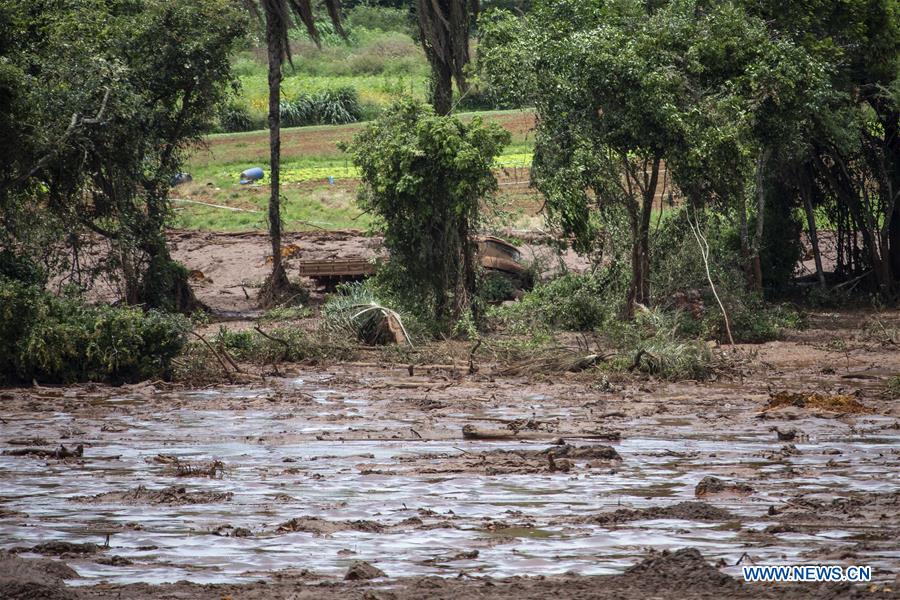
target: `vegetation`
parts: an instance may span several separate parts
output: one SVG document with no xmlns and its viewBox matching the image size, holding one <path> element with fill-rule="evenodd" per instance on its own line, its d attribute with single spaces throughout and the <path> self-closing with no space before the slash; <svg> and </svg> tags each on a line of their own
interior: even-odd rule
<svg viewBox="0 0 900 600">
<path fill-rule="evenodd" d="M 398 312 L 386 306 L 375 297 L 369 286 L 359 283 L 343 285 L 329 300 L 323 308 L 323 325 L 327 331 L 344 333 L 366 344 L 384 344 L 395 343 L 412 345 L 411 335 L 407 327 L 408 319 L 404 319 Z"/>
<path fill-rule="evenodd" d="M 890 0 L 792 4 L 742 1 L 498 2 L 475 23 L 479 4 L 445 0 L 406 5 L 266 0 L 251 3 L 261 28 L 227 0 L 41 1 L 25 10 L 9 0 L 0 2 L 0 98 L 0 127 L 8 133 L 0 150 L 0 276 L 3 295 L 0 370 L 6 380 L 128 380 L 197 372 L 198 361 L 271 363 L 348 356 L 352 346 L 390 341 L 420 345 L 434 335 L 481 340 L 498 356 L 534 353 L 541 365 L 576 370 L 598 367 L 668 378 L 703 378 L 718 364 L 710 343 L 765 342 L 804 324 L 797 308 L 779 301 L 798 297 L 794 271 L 808 247 L 816 266 L 813 301 L 868 297 L 890 306 L 900 297 L 900 14 Z M 269 309 L 252 332 L 221 331 L 215 337 L 185 344 L 186 321 L 167 312 L 202 309 L 188 286 L 188 271 L 171 258 L 165 229 L 172 224 L 209 229 L 269 228 L 273 268 L 257 299 Z M 314 308 L 281 306 L 281 299 L 294 294 L 283 265 L 283 229 L 367 227 L 383 235 L 390 258 L 369 284 L 343 288 L 324 303 L 322 329 L 304 332 L 295 321 L 318 314 Z M 589 256 L 592 266 L 585 274 L 533 272 L 534 289 L 515 289 L 510 279 L 479 269 L 474 236 L 512 221 L 496 204 L 498 174 L 522 166 L 534 189 L 514 192 L 544 210 L 551 244 Z M 477 116 L 450 116 L 464 107 L 517 106 L 528 113 L 494 113 L 487 117 L 515 129 L 513 134 Z M 82 294 L 101 279 L 126 307 L 88 306 Z M 895 345 L 897 332 L 875 319 L 860 332 L 864 339 Z M 259 184 L 237 187 L 237 174 L 268 159 L 270 167 Z M 170 200 L 170 189 L 183 169 L 194 177 Z M 831 262 L 818 249 L 827 239 L 835 247 Z M 201 138 L 210 131 L 245 132 Z"/>
<path fill-rule="evenodd" d="M 473 236 L 477 230 L 481 205 L 497 188 L 491 165 L 511 136 L 495 124 L 484 125 L 477 117 L 468 125 L 453 117 L 439 116 L 418 104 L 405 102 L 397 105 L 359 134 L 349 148 L 355 165 L 360 169 L 364 186 L 359 195 L 360 206 L 380 219 L 391 260 L 389 264 L 394 292 L 425 313 L 438 331 L 449 332 L 454 323 L 473 309 L 477 283 Z"/>
<path fill-rule="evenodd" d="M 56 298 L 32 285 L 0 277 L 0 383 L 35 381 L 65 383 L 80 381 L 107 381 L 118 382 L 169 377 L 172 361 L 180 352 L 186 340 L 189 323 L 184 317 L 133 308 L 117 308 L 106 306 L 89 307 L 77 298 Z"/>
<path fill-rule="evenodd" d="M 4 51 L 4 71 L 11 84 L 0 113 L 8 115 L 17 139 L 4 151 L 0 168 L 0 247 L 4 252 L 29 257 L 67 250 L 75 257 L 71 264 L 76 281 L 88 276 L 78 268 L 81 234 L 87 231 L 106 240 L 111 250 L 105 271 L 120 280 L 124 301 L 149 307 L 189 311 L 196 307 L 183 268 L 172 261 L 165 240 L 165 226 L 170 215 L 168 193 L 171 178 L 179 171 L 186 151 L 208 127 L 216 107 L 225 97 L 230 80 L 229 54 L 243 32 L 229 2 L 208 0 L 196 3 L 144 0 L 124 4 L 98 0 L 86 4 L 78 2 L 48 3 L 23 12 L 16 3 L 2 2 L 0 14 L 12 34 Z M 54 243 L 63 238 L 67 249 Z"/>
<path fill-rule="evenodd" d="M 495 12 L 482 19 L 479 57 L 483 74 L 497 92 L 536 106 L 540 122 L 533 171 L 534 182 L 547 198 L 550 217 L 586 248 L 593 244 L 613 212 L 624 212 L 622 228 L 629 233 L 632 279 L 627 312 L 649 300 L 650 216 L 654 199 L 675 192 L 696 211 L 712 209 L 728 216 L 739 236 L 741 268 L 749 287 L 758 294 L 789 257 L 762 251 L 767 240 L 786 233 L 796 240 L 800 229 L 787 227 L 795 208 L 804 209 L 812 238 L 816 239 L 815 207 L 827 206 L 839 226 L 839 276 L 867 274 L 886 299 L 897 295 L 891 253 L 899 249 L 900 222 L 893 218 L 897 202 L 897 74 L 900 61 L 897 7 L 885 1 L 859 2 L 841 9 L 832 4 L 784 11 L 776 3 L 704 2 L 649 3 L 634 1 L 574 6 L 551 2 L 538 4 L 525 17 Z"/>
</svg>

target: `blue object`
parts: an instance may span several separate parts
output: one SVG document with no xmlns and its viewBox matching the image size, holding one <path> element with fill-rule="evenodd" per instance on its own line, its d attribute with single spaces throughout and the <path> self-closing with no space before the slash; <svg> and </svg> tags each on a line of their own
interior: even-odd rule
<svg viewBox="0 0 900 600">
<path fill-rule="evenodd" d="M 181 172 L 172 177 L 170 183 L 173 187 L 184 183 L 192 182 L 192 177 L 189 173 Z"/>
<path fill-rule="evenodd" d="M 335 179 L 334 181 L 334 176 L 329 176 L 328 179 L 330 185 L 334 185 Z"/>
<path fill-rule="evenodd" d="M 241 172 L 240 177 L 240 184 L 248 184 L 260 180 L 264 177 L 264 173 L 263 169 L 258 167 L 254 167 Z"/>
</svg>

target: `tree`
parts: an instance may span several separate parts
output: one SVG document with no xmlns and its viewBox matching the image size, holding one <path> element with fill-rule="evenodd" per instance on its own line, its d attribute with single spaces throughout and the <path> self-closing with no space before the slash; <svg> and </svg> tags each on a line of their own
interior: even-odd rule
<svg viewBox="0 0 900 600">
<path fill-rule="evenodd" d="M 792 172 L 798 175 L 795 187 L 807 212 L 811 213 L 814 203 L 827 211 L 836 227 L 838 263 L 836 269 L 839 275 L 856 276 L 870 272 L 878 290 L 887 298 L 895 297 L 900 291 L 900 6 L 894 0 L 854 0 L 838 3 L 821 0 L 799 3 L 786 3 L 767 0 L 743 3 L 750 12 L 763 18 L 777 35 L 789 38 L 827 68 L 831 97 L 814 116 L 814 125 L 806 136 L 807 150 L 796 158 Z M 808 218 L 812 235 L 814 219 Z"/>
<path fill-rule="evenodd" d="M 391 108 L 377 121 L 366 127 L 354 140 L 349 148 L 354 164 L 360 168 L 364 185 L 360 193 L 360 205 L 381 219 L 387 248 L 391 258 L 387 268 L 396 278 L 395 290 L 420 307 L 434 322 L 438 331 L 446 333 L 473 307 L 477 283 L 473 236 L 477 228 L 480 205 L 496 190 L 497 184 L 491 169 L 494 160 L 510 140 L 509 133 L 496 124 L 485 124 L 477 117 L 468 125 L 453 117 L 436 115 L 425 107 L 406 101 Z"/>
<path fill-rule="evenodd" d="M 436 113 L 440 115 L 449 115 L 453 106 L 452 84 L 454 79 L 461 94 L 465 94 L 468 89 L 465 68 L 469 61 L 469 32 L 472 18 L 477 19 L 478 11 L 478 0 L 417 0 L 416 8 L 421 42 L 432 71 L 432 103 Z"/>
<path fill-rule="evenodd" d="M 637 1 L 592 4 L 546 3 L 525 18 L 496 16 L 483 19 L 479 61 L 491 85 L 504 96 L 527 98 L 535 104 L 539 119 L 532 179 L 547 198 L 548 217 L 587 249 L 613 215 L 623 213 L 628 234 L 632 278 L 624 313 L 631 315 L 635 303 L 649 303 L 650 216 L 654 200 L 673 184 L 687 200 L 699 207 L 715 202 L 738 219 L 749 281 L 760 287 L 759 241 L 764 232 L 765 196 L 760 185 L 763 166 L 794 152 L 790 141 L 809 121 L 802 116 L 815 104 L 822 72 L 798 47 L 772 37 L 763 22 L 728 2 L 710 6 L 703 2 L 648 3 Z"/>
<path fill-rule="evenodd" d="M 282 225 L 280 211 L 281 198 L 280 191 L 280 92 L 284 59 L 292 63 L 288 34 L 295 20 L 306 27 L 307 32 L 316 44 L 320 43 L 312 6 L 310 0 L 244 0 L 245 5 L 257 16 L 262 15 L 265 23 L 268 65 L 269 109 L 268 117 L 270 148 L 270 196 L 268 212 L 270 238 L 273 255 L 272 271 L 259 293 L 259 304 L 264 307 L 273 305 L 285 296 L 293 293 L 283 265 L 281 250 Z M 331 20 L 340 35 L 345 35 L 341 25 L 339 0 L 324 0 Z"/>
<path fill-rule="evenodd" d="M 22 86 L 16 121 L 29 124 L 18 131 L 22 143 L 4 157 L 3 173 L 0 177 L 0 209 L 6 222 L 17 226 L 1 241 L 14 252 L 24 252 L 22 243 L 49 220 L 28 221 L 29 211 L 46 212 L 60 220 L 51 233 L 77 247 L 79 227 L 108 240 L 113 250 L 106 266 L 120 273 L 125 301 L 150 307 L 189 311 L 197 306 L 187 284 L 187 271 L 171 259 L 164 234 L 169 213 L 168 188 L 186 153 L 209 127 L 216 108 L 232 83 L 229 56 L 244 30 L 227 0 L 178 1 L 144 0 L 127 3 L 93 0 L 86 2 L 38 2 L 25 11 L 0 11 L 12 17 L 16 43 L 7 55 L 7 63 L 18 68 Z"/>
</svg>

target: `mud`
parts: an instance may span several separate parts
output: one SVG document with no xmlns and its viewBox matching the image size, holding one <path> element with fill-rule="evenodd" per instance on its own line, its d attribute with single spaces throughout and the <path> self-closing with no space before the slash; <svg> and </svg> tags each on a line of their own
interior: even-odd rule
<svg viewBox="0 0 900 600">
<path fill-rule="evenodd" d="M 885 394 L 884 381 L 900 371 L 900 352 L 873 341 L 833 351 L 832 336 L 850 339 L 863 314 L 815 316 L 812 328 L 783 341 L 738 349 L 756 356 L 715 381 L 674 383 L 625 379 L 599 384 L 595 373 L 501 376 L 491 363 L 473 375 L 464 367 L 395 365 L 368 363 L 283 366 L 285 376 L 243 385 L 188 389 L 157 382 L 115 388 L 95 385 L 9 389 L 0 392 L 0 450 L 83 446 L 83 457 L 59 461 L 45 455 L 0 456 L 0 548 L 17 552 L 1 561 L 2 597 L 162 598 L 591 598 L 842 598 L 869 594 L 868 589 L 831 584 L 816 586 L 746 585 L 738 581 L 742 564 L 831 564 L 872 566 L 878 597 L 892 597 L 900 562 L 896 541 L 900 536 L 900 405 Z M 771 411 L 772 390 L 853 398 L 868 410 L 828 410 L 789 403 Z M 42 556 L 61 556 L 72 570 L 63 576 L 18 576 L 24 561 L 46 566 Z M 344 581 L 353 561 L 365 561 L 386 574 L 373 580 Z M 467 424 L 481 431 L 507 432 L 502 439 L 464 439 Z"/>
<path fill-rule="evenodd" d="M 253 314 L 257 308 L 256 292 L 272 268 L 270 263 L 271 247 L 267 236 L 264 232 L 224 233 L 173 231 L 169 235 L 174 257 L 199 275 L 191 282 L 196 296 L 218 313 L 234 313 Z M 320 260 L 334 257 L 372 259 L 385 255 L 381 236 L 369 236 L 360 231 L 306 231 L 302 232 L 285 232 L 283 239 L 283 247 L 292 249 L 285 258 L 285 267 L 290 278 L 295 278 L 299 260 Z M 537 259 L 547 266 L 547 275 L 556 270 L 561 260 L 567 269 L 581 271 L 589 267 L 589 262 L 568 250 L 557 260 L 555 250 L 543 240 L 523 244 L 520 249 L 526 262 Z M 322 294 L 314 289 L 313 299 L 319 300 Z"/>
<path fill-rule="evenodd" d="M 112 491 L 90 496 L 80 496 L 72 498 L 71 501 L 82 503 L 152 504 L 163 505 L 186 505 L 222 502 L 231 500 L 234 494 L 232 492 L 188 491 L 186 487 L 180 486 L 172 486 L 161 489 L 149 489 L 143 486 L 123 491 Z"/>
<path fill-rule="evenodd" d="M 61 562 L 50 560 L 27 560 L 11 555 L 0 553 L 0 598 L 8 600 L 76 600 L 81 596 L 66 585 L 64 581 L 78 579 L 78 573 Z"/>
<path fill-rule="evenodd" d="M 668 506 L 656 506 L 639 509 L 619 509 L 610 513 L 605 513 L 581 518 L 581 521 L 601 525 L 613 525 L 642 520 L 671 519 L 687 521 L 699 521 L 726 522 L 739 519 L 725 508 L 717 507 L 704 502 L 686 501 Z"/>
</svg>

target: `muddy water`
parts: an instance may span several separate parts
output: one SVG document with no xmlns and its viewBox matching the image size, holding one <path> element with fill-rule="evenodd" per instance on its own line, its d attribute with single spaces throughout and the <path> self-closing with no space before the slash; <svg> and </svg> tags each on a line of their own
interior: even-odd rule
<svg viewBox="0 0 900 600">
<path fill-rule="evenodd" d="M 87 584 L 102 580 L 117 582 L 233 582 L 257 579 L 274 571 L 306 569 L 328 576 L 341 576 L 353 560 L 370 560 L 390 576 L 468 572 L 495 575 L 620 572 L 648 549 L 675 549 L 691 545 L 735 575 L 739 560 L 763 563 L 811 563 L 810 556 L 866 539 L 871 531 L 898 526 L 897 507 L 885 518 L 829 519 L 775 533 L 762 532 L 780 520 L 767 514 L 770 506 L 785 507 L 798 497 L 825 502 L 854 494 L 895 492 L 900 484 L 900 431 L 889 427 L 895 419 L 867 415 L 852 422 L 811 418 L 800 423 L 805 433 L 787 453 L 769 428 L 736 404 L 706 418 L 666 414 L 634 416 L 615 424 L 624 437 L 613 444 L 623 460 L 590 465 L 576 460 L 572 471 L 489 474 L 477 468 L 445 469 L 454 460 L 498 450 L 543 450 L 550 441 L 466 442 L 457 435 L 464 423 L 490 424 L 519 418 L 576 423 L 589 419 L 588 409 L 534 396 L 519 404 L 493 402 L 472 410 L 448 409 L 437 414 L 389 409 L 392 405 L 368 400 L 365 390 L 328 389 L 326 381 L 286 381 L 274 398 L 272 388 L 215 390 L 168 395 L 74 396 L 4 413 L 0 441 L 9 450 L 9 440 L 39 436 L 54 444 L 85 444 L 83 461 L 0 455 L 0 548 L 27 547 L 53 540 L 110 544 L 100 555 L 66 558 Z M 753 493 L 703 498 L 735 516 L 725 520 L 643 519 L 606 526 L 588 522 L 587 517 L 624 508 L 662 507 L 694 499 L 695 486 L 707 474 L 751 484 Z M 131 490 L 140 485 L 153 490 L 182 485 L 189 492 L 230 492 L 230 500 L 174 505 L 82 498 L 99 494 Z M 220 460 L 226 465 L 222 477 L 175 477 L 168 466 L 153 461 L 159 453 L 194 462 Z M 884 577 L 900 567 L 900 549 L 889 543 L 874 543 L 849 563 L 872 565 Z M 280 525 L 298 516 L 343 522 L 374 521 L 375 527 L 353 526 L 328 534 L 277 531 Z M 116 555 L 133 562 L 118 566 L 98 564 L 97 558 Z M 238 528 L 249 529 L 249 537 L 227 536 Z"/>
</svg>

